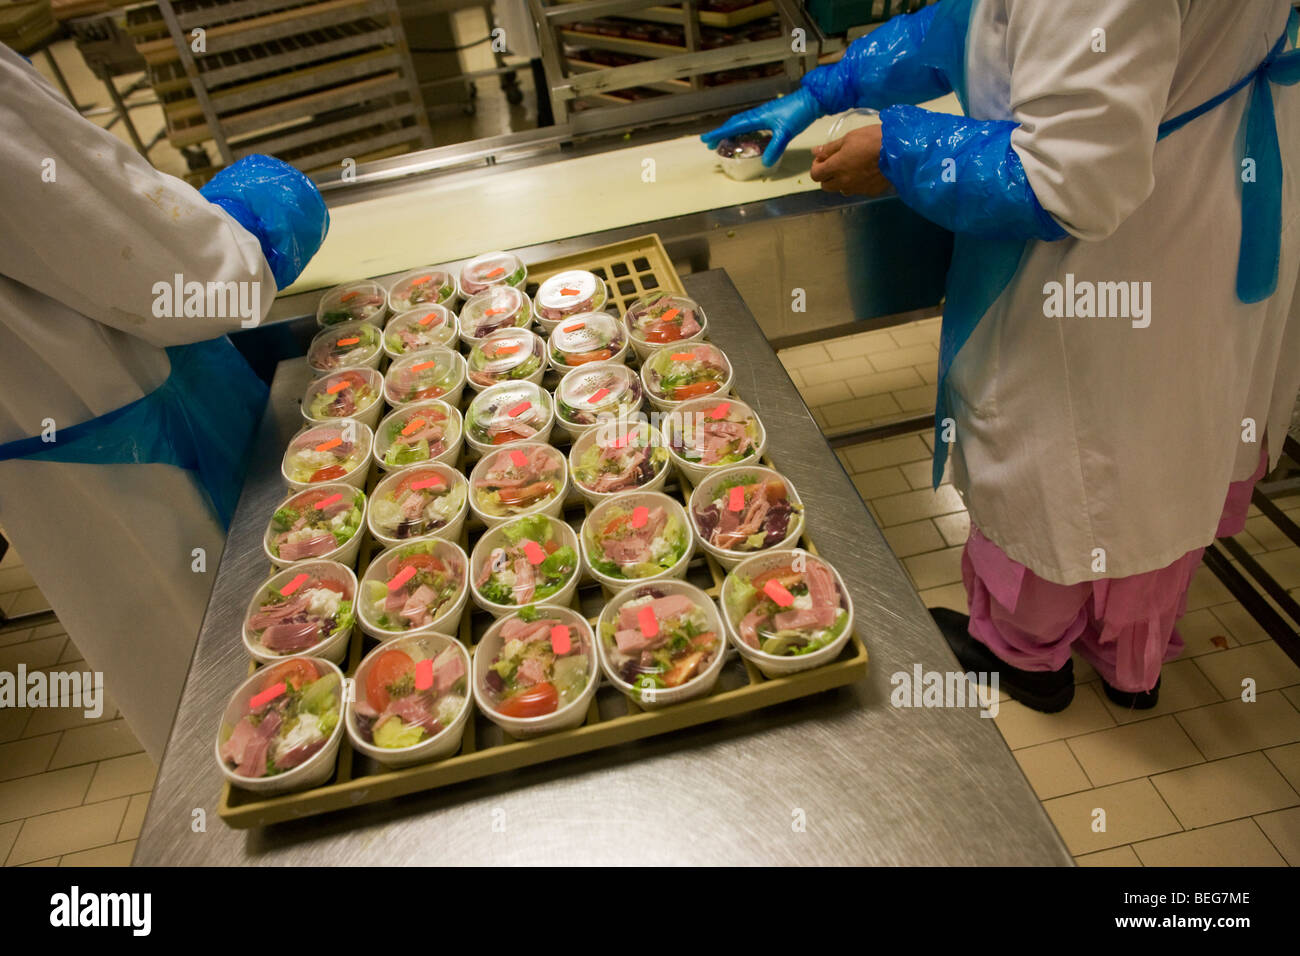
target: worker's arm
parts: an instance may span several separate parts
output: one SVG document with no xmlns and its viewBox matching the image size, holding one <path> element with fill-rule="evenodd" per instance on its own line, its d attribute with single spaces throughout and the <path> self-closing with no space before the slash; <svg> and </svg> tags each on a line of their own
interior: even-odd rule
<svg viewBox="0 0 1300 956">
<path fill-rule="evenodd" d="M 232 289 L 249 306 L 256 302 L 257 320 L 270 308 L 279 280 L 291 279 L 290 259 L 300 258 L 299 271 L 323 238 L 326 223 L 323 201 L 311 190 L 320 208 L 289 212 L 254 208 L 225 189 L 224 208 L 180 180 L 157 171 L 137 152 L 84 118 L 18 55 L 0 44 L 0 169 L 0 230 L 7 238 L 0 246 L 0 272 L 100 322 L 166 347 L 213 338 L 240 326 L 247 317 L 235 308 L 235 315 L 173 315 L 176 296 L 160 291 L 180 283 L 199 283 L 205 290 L 203 306 L 206 313 L 208 283 L 219 284 L 224 298 Z M 300 222 L 300 212 L 320 218 L 314 243 L 302 242 L 279 264 L 273 251 Z M 263 219 L 280 222 L 280 236 L 259 224 Z"/>
</svg>

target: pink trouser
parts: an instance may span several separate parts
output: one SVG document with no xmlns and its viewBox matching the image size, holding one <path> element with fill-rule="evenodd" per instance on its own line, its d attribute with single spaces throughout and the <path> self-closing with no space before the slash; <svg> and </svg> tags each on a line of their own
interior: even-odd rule
<svg viewBox="0 0 1300 956">
<path fill-rule="evenodd" d="M 1053 671 L 1063 667 L 1074 649 L 1113 687 L 1130 693 L 1154 688 L 1163 663 L 1176 657 L 1185 646 L 1174 624 L 1184 614 L 1191 580 L 1205 549 L 1195 549 L 1162 569 L 1136 575 L 1061 585 L 1046 581 L 1012 559 L 973 526 L 963 554 L 962 571 L 970 609 L 970 633 L 1003 661 L 1026 671 Z M 1216 534 L 1221 537 L 1242 532 L 1253 487 L 1266 471 L 1267 453 L 1265 448 L 1255 475 L 1230 485 Z"/>
</svg>

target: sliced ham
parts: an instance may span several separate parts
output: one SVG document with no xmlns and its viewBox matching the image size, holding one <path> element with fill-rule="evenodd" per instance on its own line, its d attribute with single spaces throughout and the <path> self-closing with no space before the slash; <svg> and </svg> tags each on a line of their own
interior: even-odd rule
<svg viewBox="0 0 1300 956">
<path fill-rule="evenodd" d="M 431 620 L 430 610 L 429 606 L 436 596 L 436 592 L 427 585 L 420 585 L 403 606 L 400 612 L 400 616 L 406 619 L 415 627 L 422 626 Z"/>
<path fill-rule="evenodd" d="M 515 559 L 513 568 L 515 576 L 515 580 L 512 589 L 512 595 L 517 605 L 525 605 L 531 602 L 535 591 L 535 574 L 532 566 L 527 557 L 521 555 Z"/>
<path fill-rule="evenodd" d="M 540 683 L 546 679 L 545 669 L 540 659 L 531 657 L 524 660 L 520 665 L 516 673 L 516 678 L 520 683 L 528 685 Z"/>
<path fill-rule="evenodd" d="M 562 622 L 555 619 L 544 619 L 531 622 L 527 622 L 517 618 L 512 618 L 506 622 L 502 629 L 502 637 L 504 641 L 518 640 L 524 643 L 530 643 L 548 636 L 551 627 Z"/>
<path fill-rule="evenodd" d="M 649 606 L 657 620 L 661 621 L 686 614 L 693 606 L 693 602 L 683 595 L 668 595 L 634 607 L 625 605 L 620 609 L 619 624 L 620 630 L 640 630 L 639 617 L 642 608 Z"/>
<path fill-rule="evenodd" d="M 455 647 L 449 647 L 440 654 L 434 661 L 434 691 L 440 695 L 446 693 L 455 683 L 466 675 L 466 668 L 463 660 Z"/>
<path fill-rule="evenodd" d="M 494 572 L 499 567 L 498 563 L 504 556 L 506 552 L 501 548 L 494 548 L 485 562 L 475 580 L 475 586 L 480 589 L 484 587 Z"/>
<path fill-rule="evenodd" d="M 267 650 L 278 653 L 292 653 L 304 650 L 317 644 L 324 636 L 321 624 L 315 620 L 302 622 L 276 624 L 267 628 L 261 635 L 261 643 Z"/>
<path fill-rule="evenodd" d="M 309 602 L 305 596 L 299 595 L 293 599 L 279 604 L 269 605 L 261 608 L 249 618 L 249 628 L 253 631 L 260 631 L 275 624 L 284 622 L 305 613 Z"/>
<path fill-rule="evenodd" d="M 265 776 L 266 772 L 266 759 L 270 741 L 265 738 L 255 736 L 244 749 L 243 759 L 236 769 L 236 773 L 242 776 L 255 778 Z"/>
<path fill-rule="evenodd" d="M 402 610 L 406 603 L 408 598 L 406 590 L 402 588 L 395 591 L 389 591 L 385 599 L 384 606 L 384 610 L 389 613 L 396 613 Z"/>
<path fill-rule="evenodd" d="M 759 648 L 759 643 L 757 630 L 764 617 L 761 610 L 756 609 L 748 613 L 741 621 L 738 627 L 740 638 L 748 645 L 754 648 Z"/>
<path fill-rule="evenodd" d="M 836 609 L 828 605 L 805 609 L 794 609 L 778 613 L 774 618 L 774 624 L 778 630 L 803 630 L 807 629 L 820 630 L 830 627 L 836 616 Z"/>
<path fill-rule="evenodd" d="M 654 639 L 650 637 L 645 636 L 639 628 L 620 629 L 615 632 L 615 640 L 620 653 L 630 656 L 636 655 L 651 644 Z"/>
<path fill-rule="evenodd" d="M 283 754 L 278 754 L 275 760 L 275 767 L 280 770 L 287 770 L 300 765 L 325 746 L 327 740 L 322 738 L 313 742 L 302 744 Z"/>
<path fill-rule="evenodd" d="M 838 611 L 840 605 L 840 599 L 834 579 L 830 571 L 823 565 L 818 562 L 809 562 L 805 579 L 809 588 L 809 595 L 814 607 L 830 607 Z"/>
<path fill-rule="evenodd" d="M 236 724 L 230 737 L 221 747 L 221 754 L 224 761 L 237 766 L 243 762 L 246 746 L 257 737 L 255 729 L 248 720 L 243 719 Z"/>
<path fill-rule="evenodd" d="M 693 310 L 686 310 L 681 313 L 681 338 L 688 338 L 700 331 L 701 327 L 696 318 Z"/>
<path fill-rule="evenodd" d="M 291 536 L 291 533 L 283 533 L 277 540 L 277 547 L 280 558 L 290 561 L 296 561 L 311 557 L 317 557 L 328 553 L 338 547 L 337 541 L 332 534 L 323 531 L 314 533 L 309 536 Z"/>
</svg>

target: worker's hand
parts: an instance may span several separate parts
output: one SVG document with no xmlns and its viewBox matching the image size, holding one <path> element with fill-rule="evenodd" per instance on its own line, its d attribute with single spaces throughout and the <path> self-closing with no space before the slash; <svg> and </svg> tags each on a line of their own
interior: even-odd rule
<svg viewBox="0 0 1300 956">
<path fill-rule="evenodd" d="M 715 149 L 721 140 L 744 133 L 760 130 L 770 130 L 774 136 L 763 155 L 763 166 L 771 167 L 777 163 L 791 140 L 805 129 L 821 115 L 820 107 L 811 93 L 802 87 L 794 92 L 734 116 L 721 126 L 701 136 L 702 141 L 711 149 Z"/>
<path fill-rule="evenodd" d="M 881 125 L 873 125 L 851 131 L 841 138 L 825 145 L 814 148 L 811 178 L 820 184 L 823 190 L 847 195 L 860 194 L 875 196 L 886 192 L 892 185 L 879 169 L 881 142 Z"/>
</svg>

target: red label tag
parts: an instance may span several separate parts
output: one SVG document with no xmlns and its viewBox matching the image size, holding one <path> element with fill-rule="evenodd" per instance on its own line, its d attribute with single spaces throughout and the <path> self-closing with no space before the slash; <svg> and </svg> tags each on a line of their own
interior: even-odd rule
<svg viewBox="0 0 1300 956">
<path fill-rule="evenodd" d="M 358 344 L 360 342 L 360 338 L 356 336 L 346 338 L 337 340 L 337 346 L 350 346 Z"/>
<path fill-rule="evenodd" d="M 734 486 L 729 491 L 728 506 L 729 510 L 736 512 L 742 511 L 745 507 L 744 488 L 741 486 Z"/>
<path fill-rule="evenodd" d="M 523 469 L 527 464 L 528 460 L 526 455 L 520 451 L 516 450 L 510 450 L 510 458 L 513 465 L 517 468 Z"/>
<path fill-rule="evenodd" d="M 680 313 L 680 309 L 675 307 L 670 309 L 660 317 L 660 321 L 665 322 L 671 321 Z"/>
<path fill-rule="evenodd" d="M 592 394 L 587 401 L 591 404 L 594 404 L 602 400 L 610 394 L 610 389 L 602 387 Z"/>
<path fill-rule="evenodd" d="M 566 333 L 573 333 L 581 330 L 585 328 L 585 322 L 579 322 L 567 326 L 562 330 Z"/>
<path fill-rule="evenodd" d="M 639 529 L 647 525 L 649 509 L 644 506 L 638 506 L 633 509 L 631 520 L 631 524 L 633 528 Z"/>
<path fill-rule="evenodd" d="M 708 417 L 718 420 L 724 419 L 729 412 L 731 406 L 729 402 L 723 402 L 708 412 Z"/>
<path fill-rule="evenodd" d="M 527 411 L 532 407 L 530 401 L 525 400 L 507 410 L 507 414 L 511 417 L 517 417 Z"/>
<path fill-rule="evenodd" d="M 442 478 L 437 475 L 432 477 L 413 482 L 409 487 L 414 490 L 421 490 L 433 487 L 441 487 L 444 483 Z"/>
<path fill-rule="evenodd" d="M 427 690 L 433 686 L 434 668 L 432 659 L 424 659 L 416 662 L 415 673 L 415 690 L 420 691 Z"/>
<path fill-rule="evenodd" d="M 280 594 L 286 597 L 292 594 L 297 590 L 309 579 L 309 575 L 305 573 L 299 573 L 280 590 Z"/>
<path fill-rule="evenodd" d="M 788 607 L 793 604 L 794 598 L 786 588 L 776 579 L 772 579 L 765 584 L 763 589 L 766 595 L 781 607 Z"/>
<path fill-rule="evenodd" d="M 427 326 L 433 322 L 438 317 L 436 313 L 430 312 L 418 320 L 417 321 L 420 326 Z"/>
<path fill-rule="evenodd" d="M 250 710 L 256 710 L 283 694 L 286 689 L 286 683 L 281 681 L 274 684 L 252 697 L 249 702 Z"/>
<path fill-rule="evenodd" d="M 683 352 L 681 353 L 675 353 L 670 356 L 673 361 L 689 361 L 695 359 L 696 356 L 694 352 Z"/>
<path fill-rule="evenodd" d="M 314 508 L 318 510 L 323 510 L 338 502 L 342 499 L 342 493 L 336 493 L 314 504 Z"/>
<path fill-rule="evenodd" d="M 416 418 L 409 421 L 405 427 L 401 430 L 400 434 L 404 436 L 408 436 L 426 425 L 426 420 L 422 418 Z"/>
<path fill-rule="evenodd" d="M 636 433 L 632 431 L 628 431 L 623 434 L 606 445 L 607 448 L 620 449 L 624 448 L 633 438 Z"/>
<path fill-rule="evenodd" d="M 493 308 L 485 311 L 484 315 L 487 317 L 491 317 L 508 312 L 509 310 L 505 308 Z"/>
<path fill-rule="evenodd" d="M 546 559 L 545 551 L 534 541 L 530 540 L 526 540 L 523 545 L 523 549 L 530 564 L 534 565 L 538 565 Z"/>
<path fill-rule="evenodd" d="M 489 279 L 495 278 L 505 273 L 504 267 L 498 266 L 485 274 L 485 277 Z"/>
<path fill-rule="evenodd" d="M 318 452 L 326 452 L 341 445 L 342 441 L 341 437 L 335 437 L 317 446 L 314 450 Z"/>
<path fill-rule="evenodd" d="M 412 372 L 420 372 L 435 367 L 437 363 L 432 360 L 422 362 L 412 366 Z"/>
<path fill-rule="evenodd" d="M 653 637 L 657 636 L 659 631 L 657 619 L 652 609 L 648 604 L 639 609 L 638 614 L 638 621 L 642 634 L 647 637 Z"/>
<path fill-rule="evenodd" d="M 557 655 L 563 655 L 570 652 L 572 646 L 569 628 L 564 625 L 554 625 L 550 631 L 550 640 L 553 653 Z"/>
<path fill-rule="evenodd" d="M 495 349 L 493 354 L 496 358 L 504 355 L 510 355 L 519 351 L 521 345 L 515 344 L 509 344 L 507 345 L 498 345 Z"/>
<path fill-rule="evenodd" d="M 335 394 L 352 385 L 351 381 L 347 379 L 342 379 L 329 385 L 326 389 L 327 394 Z"/>
<path fill-rule="evenodd" d="M 409 565 L 402 569 L 386 584 L 389 591 L 397 591 L 411 579 L 416 573 L 416 568 Z"/>
</svg>

